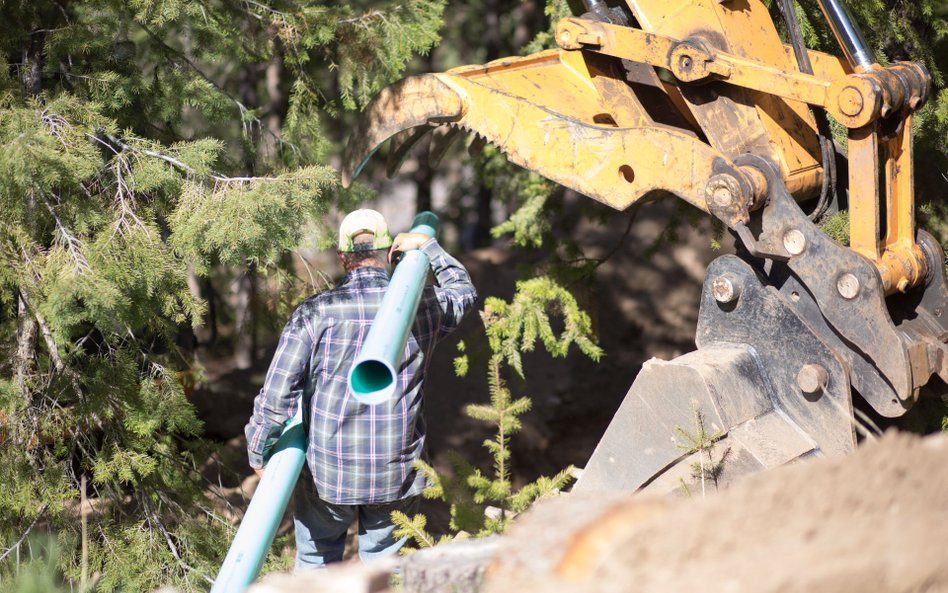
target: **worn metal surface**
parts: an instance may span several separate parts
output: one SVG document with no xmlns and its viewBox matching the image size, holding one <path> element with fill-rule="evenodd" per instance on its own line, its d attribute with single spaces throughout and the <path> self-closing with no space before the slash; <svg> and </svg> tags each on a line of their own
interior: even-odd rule
<svg viewBox="0 0 948 593">
<path fill-rule="evenodd" d="M 905 294 L 897 294 L 889 299 L 890 308 L 898 322 L 898 329 L 904 333 L 914 345 L 908 349 L 913 371 L 913 381 L 917 387 L 926 384 L 930 375 L 935 372 L 948 384 L 948 284 L 944 265 L 938 265 L 945 261 L 945 255 L 938 241 L 924 231 L 918 231 L 918 243 L 927 255 L 931 271 L 925 285 Z"/>
<path fill-rule="evenodd" d="M 878 201 L 879 197 L 878 136 L 875 123 L 866 127 L 850 130 L 848 138 L 849 178 L 850 249 L 874 261 L 879 259 L 879 235 L 880 225 Z"/>
<path fill-rule="evenodd" d="M 771 258 L 786 262 L 788 267 L 812 296 L 829 325 L 849 344 L 848 348 L 857 356 L 865 357 L 881 374 L 891 389 L 880 392 L 862 388 L 860 373 L 853 376 L 853 385 L 880 414 L 892 417 L 902 415 L 914 402 L 914 387 L 904 337 L 896 330 L 886 306 L 882 284 L 876 268 L 869 259 L 839 245 L 819 230 L 806 216 L 783 187 L 771 185 L 770 198 L 761 212 L 761 229 L 758 237 L 745 228 L 738 235 L 754 257 Z M 787 251 L 782 238 L 791 230 L 798 230 L 805 238 L 806 248 L 801 254 L 792 256 Z M 775 172 L 759 159 L 747 157 L 738 161 L 747 167 L 755 161 L 770 181 L 778 181 Z"/>
<path fill-rule="evenodd" d="M 821 155 L 816 136 L 815 121 L 806 104 L 777 97 L 769 93 L 742 88 L 722 81 L 698 85 L 680 84 L 679 88 L 710 143 L 731 158 L 744 153 L 758 154 L 777 164 L 786 184 L 792 193 L 800 199 L 819 191 L 822 180 Z M 793 58 L 787 54 L 765 6 L 757 0 L 721 4 L 704 0 L 628 0 L 627 2 L 643 31 L 684 41 L 699 40 L 711 49 L 723 51 L 738 58 L 755 61 L 786 72 L 797 72 Z"/>
<path fill-rule="evenodd" d="M 705 289 L 702 293 L 696 340 L 699 349 L 734 343 L 749 345 L 764 372 L 772 404 L 813 441 L 822 453 L 832 455 L 850 452 L 855 444 L 852 422 L 852 397 L 850 391 L 849 369 L 840 355 L 806 320 L 797 313 L 790 302 L 774 288 L 764 285 L 751 266 L 734 255 L 725 255 L 715 260 L 708 268 Z M 798 383 L 798 377 L 803 368 L 816 364 L 822 368 L 826 378 L 825 387 L 814 393 L 805 393 Z M 740 288 L 740 295 L 733 303 L 720 304 L 712 294 L 713 280 L 728 274 Z"/>
<path fill-rule="evenodd" d="M 448 119 L 459 119 L 463 114 L 463 103 L 461 97 L 445 88 L 437 78 L 430 76 L 418 76 L 404 79 L 382 90 L 372 102 L 371 107 L 364 112 L 346 146 L 343 157 L 342 178 L 343 185 L 348 187 L 353 179 L 358 176 L 365 164 L 385 140 L 403 131 Z"/>
<path fill-rule="evenodd" d="M 715 161 L 730 162 L 721 153 L 697 139 L 692 131 L 656 123 L 624 81 L 625 72 L 609 71 L 599 56 L 585 56 L 580 52 L 549 51 L 524 58 L 504 60 L 483 66 L 461 68 L 448 73 L 409 78 L 386 90 L 366 110 L 359 128 L 345 155 L 343 180 L 347 185 L 378 146 L 393 135 L 410 144 L 418 140 L 418 131 L 428 130 L 427 122 L 437 122 L 472 132 L 502 149 L 511 161 L 617 209 L 624 209 L 652 192 L 663 190 L 673 193 L 702 210 L 707 210 L 704 185 L 711 176 Z M 396 145 L 393 160 L 396 164 L 407 149 Z M 415 107 L 407 111 L 399 107 L 426 95 Z M 537 89 L 558 88 L 555 99 Z"/>
<path fill-rule="evenodd" d="M 727 80 L 734 85 L 822 107 L 826 106 L 831 79 L 825 79 L 734 55 L 690 42 L 631 28 L 574 17 L 560 20 L 556 27 L 556 39 L 559 46 L 565 49 L 583 49 L 666 68 L 681 82 L 697 82 L 709 79 Z"/>
<path fill-rule="evenodd" d="M 747 347 L 735 345 L 688 353 L 671 361 L 651 360 L 645 363 L 574 487 L 575 492 L 610 490 L 638 490 L 644 488 L 664 473 L 683 463 L 688 456 L 689 441 L 680 431 L 694 432 L 697 412 L 703 416 L 710 433 L 726 432 L 736 426 L 767 413 L 771 407 L 760 365 Z M 673 489 L 679 486 L 674 480 L 669 486 Z M 758 464 L 757 471 L 764 468 Z"/>
<path fill-rule="evenodd" d="M 722 256 L 710 265 L 702 296 L 697 335 L 698 350 L 669 361 L 650 360 L 640 372 L 577 483 L 575 490 L 645 489 L 652 492 L 676 489 L 690 472 L 689 442 L 684 433 L 694 433 L 696 411 L 704 417 L 708 432 L 723 437 L 718 449 L 730 448 L 725 479 L 731 479 L 812 454 L 838 455 L 850 452 L 855 445 L 849 375 L 844 359 L 794 310 L 789 301 L 774 288 L 764 285 L 751 267 L 735 256 Z M 824 376 L 818 389 L 803 390 L 797 376 L 817 365 Z M 718 298 L 722 282 L 731 284 L 726 298 Z"/>
</svg>

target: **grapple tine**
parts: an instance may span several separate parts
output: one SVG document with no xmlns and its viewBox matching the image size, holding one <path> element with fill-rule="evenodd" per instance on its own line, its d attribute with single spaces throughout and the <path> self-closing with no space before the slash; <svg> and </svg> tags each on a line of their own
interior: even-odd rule
<svg viewBox="0 0 948 593">
<path fill-rule="evenodd" d="M 461 129 L 448 126 L 440 126 L 433 131 L 429 148 L 429 165 L 434 168 L 438 166 L 450 147 L 461 134 Z"/>
<path fill-rule="evenodd" d="M 386 164 L 386 173 L 389 178 L 393 177 L 399 170 L 414 146 L 429 132 L 433 129 L 433 126 L 427 125 L 420 126 L 399 132 L 392 138 Z"/>
<path fill-rule="evenodd" d="M 342 182 L 344 187 L 348 187 L 361 171 L 366 162 L 384 141 L 403 131 L 426 125 L 430 122 L 443 122 L 456 121 L 463 116 L 465 109 L 464 101 L 459 94 L 432 75 L 422 75 L 407 78 L 384 89 L 367 107 L 360 118 L 355 131 L 346 147 L 342 165 Z"/>
</svg>

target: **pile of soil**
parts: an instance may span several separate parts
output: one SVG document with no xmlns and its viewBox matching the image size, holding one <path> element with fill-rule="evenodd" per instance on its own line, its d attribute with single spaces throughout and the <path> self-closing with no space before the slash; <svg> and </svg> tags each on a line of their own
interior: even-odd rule
<svg viewBox="0 0 948 593">
<path fill-rule="evenodd" d="M 486 593 L 510 593 L 594 591 L 603 593 L 693 591 L 739 593 L 799 592 L 816 593 L 948 592 L 948 435 L 919 436 L 890 432 L 878 441 L 868 443 L 846 458 L 818 459 L 786 466 L 752 477 L 708 498 L 669 502 L 635 498 L 565 496 L 537 507 L 515 524 L 489 572 Z"/>
</svg>

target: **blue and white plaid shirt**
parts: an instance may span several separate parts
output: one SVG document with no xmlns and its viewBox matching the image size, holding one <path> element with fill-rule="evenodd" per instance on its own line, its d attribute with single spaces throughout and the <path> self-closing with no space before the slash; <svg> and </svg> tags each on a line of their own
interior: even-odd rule
<svg viewBox="0 0 948 593">
<path fill-rule="evenodd" d="M 398 500 L 421 493 L 426 480 L 412 465 L 422 455 L 426 431 L 422 412 L 424 375 L 436 342 L 454 330 L 476 299 L 476 291 L 465 268 L 432 238 L 420 247 L 429 257 L 438 285 L 425 288 L 397 377 L 395 398 L 372 407 L 356 401 L 346 379 L 351 365 L 364 341 L 390 280 L 386 270 L 376 267 L 358 268 L 347 274 L 340 286 L 303 301 L 284 328 L 262 390 L 255 400 L 253 417 L 245 428 L 250 466 L 262 468 L 270 448 L 280 436 L 285 422 L 296 414 L 298 402 L 303 401 L 307 430 L 307 462 L 320 498 L 334 504 L 376 504 Z"/>
</svg>

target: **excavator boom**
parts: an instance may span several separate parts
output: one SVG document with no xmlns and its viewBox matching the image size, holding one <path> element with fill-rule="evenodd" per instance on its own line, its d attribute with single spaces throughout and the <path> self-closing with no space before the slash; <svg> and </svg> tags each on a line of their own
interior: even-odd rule
<svg viewBox="0 0 948 593">
<path fill-rule="evenodd" d="M 587 2 L 588 13 L 560 20 L 555 29 L 557 49 L 405 79 L 383 90 L 366 109 L 344 155 L 343 180 L 347 186 L 381 145 L 391 138 L 387 172 L 394 175 L 411 148 L 430 132 L 433 162 L 465 131 L 497 146 L 511 162 L 621 211 L 649 197 L 671 193 L 722 221 L 739 240 L 740 256 L 723 256 L 710 265 L 702 297 L 695 351 L 671 361 L 647 361 L 589 463 L 577 488 L 672 489 L 689 456 L 678 435 L 698 413 L 731 455 L 728 472 L 735 477 L 810 455 L 844 454 L 855 446 L 854 391 L 882 416 L 898 417 L 910 409 L 933 374 L 948 381 L 946 291 L 942 249 L 934 239 L 915 228 L 911 138 L 912 116 L 929 95 L 930 76 L 921 64 L 906 62 L 878 66 L 840 0 L 819 0 L 847 59 L 805 49 L 788 0 L 779 0 L 793 43 L 785 46 L 761 0 L 633 0 L 612 8 L 598 0 Z M 848 247 L 834 242 L 812 221 L 829 208 L 848 206 L 851 228 Z M 825 119 L 828 115 L 848 129 L 848 178 L 837 180 L 835 151 Z M 816 204 L 808 215 L 799 204 Z"/>
</svg>

